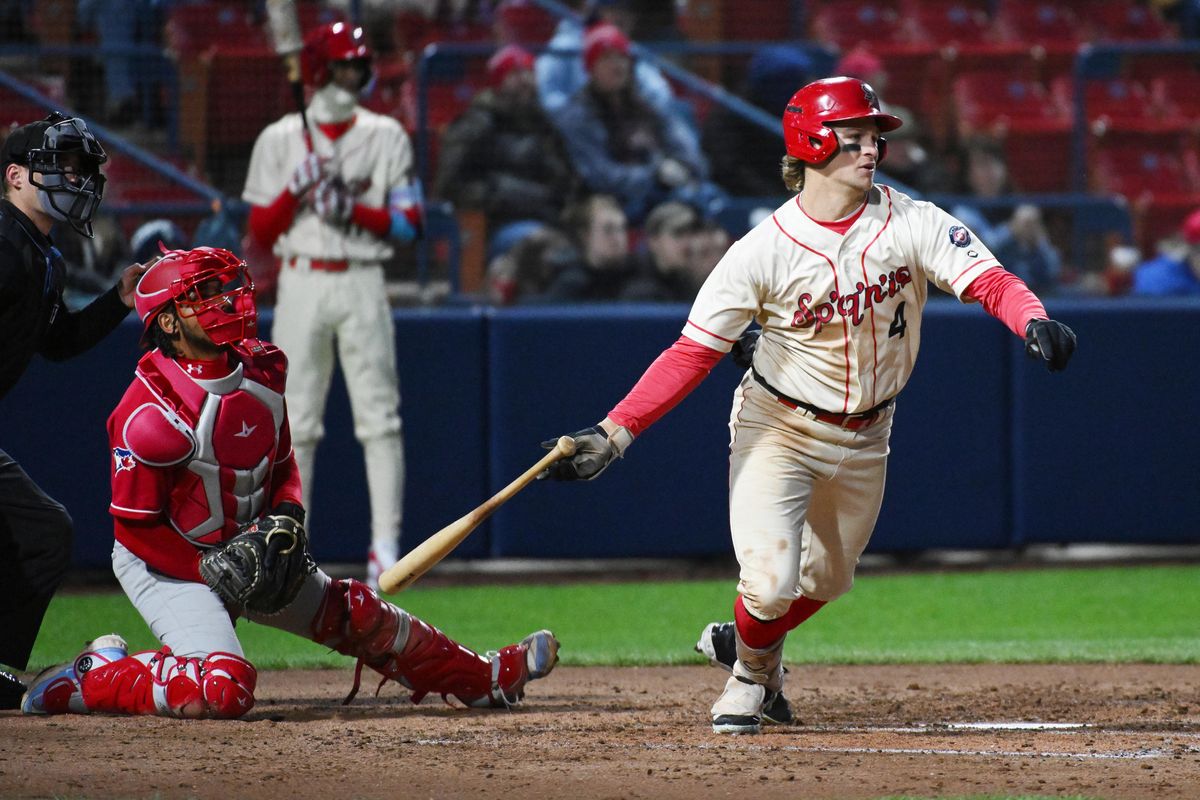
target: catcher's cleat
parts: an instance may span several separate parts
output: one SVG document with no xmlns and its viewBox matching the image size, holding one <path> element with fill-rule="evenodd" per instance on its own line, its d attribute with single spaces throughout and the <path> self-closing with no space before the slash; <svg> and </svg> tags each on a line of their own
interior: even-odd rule
<svg viewBox="0 0 1200 800">
<path fill-rule="evenodd" d="M 719 623 L 715 622 L 705 626 L 695 647 L 695 651 L 707 657 L 712 665 L 731 672 L 737 659 L 736 648 L 736 631 L 734 622 Z M 786 725 L 792 724 L 795 719 L 788 700 L 781 691 L 775 692 L 768 691 L 762 711 L 762 721 L 769 724 Z"/>
<path fill-rule="evenodd" d="M 73 662 L 49 667 L 37 675 L 31 682 L 21 702 L 21 711 L 26 714 L 89 713 L 83 701 L 80 685 L 80 676 L 95 667 L 121 660 L 127 656 L 127 644 L 119 635 L 111 634 L 100 637 L 86 644 L 83 651 Z"/>
<path fill-rule="evenodd" d="M 497 652 L 489 653 L 492 675 L 490 692 L 486 696 L 471 700 L 467 704 L 476 707 L 515 707 L 523 699 L 525 686 L 529 681 L 543 678 L 551 672 L 558 661 L 559 642 L 550 630 L 541 630 L 529 635 L 516 644 L 505 647 Z"/>
<path fill-rule="evenodd" d="M 713 731 L 717 733 L 730 734 L 759 734 L 761 727 L 763 706 L 768 693 L 765 686 L 732 676 L 728 680 L 724 690 L 711 709 Z"/>
<path fill-rule="evenodd" d="M 21 701 L 26 689 L 25 685 L 14 675 L 4 670 L 0 670 L 0 710 L 13 710 L 21 708 Z"/>
<path fill-rule="evenodd" d="M 544 629 L 526 636 L 517 646 L 524 647 L 529 680 L 535 680 L 543 678 L 551 672 L 558 661 L 559 642 L 551 631 Z"/>
</svg>

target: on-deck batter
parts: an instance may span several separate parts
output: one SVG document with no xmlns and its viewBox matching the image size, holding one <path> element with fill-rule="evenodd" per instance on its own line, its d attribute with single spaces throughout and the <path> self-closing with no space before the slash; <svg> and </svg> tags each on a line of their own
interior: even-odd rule
<svg viewBox="0 0 1200 800">
<path fill-rule="evenodd" d="M 882 134 L 900 127 L 901 119 L 881 111 L 874 90 L 861 80 L 841 77 L 816 81 L 795 92 L 784 113 L 784 183 L 797 194 L 732 246 L 700 290 L 680 338 L 654 362 L 628 395 L 596 427 L 576 432 L 577 455 L 554 465 L 545 476 L 562 480 L 593 479 L 626 450 L 634 438 L 688 394 L 735 343 L 752 362 L 736 390 L 731 416 L 730 526 L 740 570 L 734 624 L 707 626 L 698 647 L 734 673 L 710 711 L 715 732 L 757 733 L 764 717 L 777 722 L 791 719 L 783 689 L 782 651 L 786 633 L 851 588 L 855 567 L 871 535 L 881 505 L 895 399 L 910 376 L 920 342 L 921 319 L 929 282 L 967 302 L 978 301 L 1026 342 L 1026 349 L 1054 371 L 1065 367 L 1076 345 L 1073 332 L 1048 318 L 1042 305 L 1019 278 L 1007 272 L 965 225 L 936 206 L 874 183 L 875 168 L 887 151 Z M 745 331 L 754 320 L 761 325 L 761 336 Z"/>
<path fill-rule="evenodd" d="M 356 659 L 384 677 L 409 687 L 414 703 L 427 694 L 453 695 L 471 707 L 505 707 L 518 702 L 528 681 L 547 675 L 557 661 L 558 642 L 548 630 L 539 631 L 486 657 L 475 653 L 413 615 L 381 599 L 375 591 L 355 579 L 334 580 L 311 564 L 295 598 L 276 614 L 258 614 L 225 602 L 200 577 L 201 554 L 232 539 L 242 525 L 270 513 L 303 524 L 304 518 L 284 396 L 288 362 L 282 351 L 255 338 L 257 315 L 246 265 L 227 250 L 203 247 L 188 251 L 168 251 L 139 280 L 135 300 L 150 351 L 139 360 L 134 379 L 108 422 L 114 527 L 113 572 L 163 648 L 130 654 L 119 635 L 102 636 L 87 645 L 74 662 L 47 669 L 32 681 L 21 706 L 29 714 L 105 712 L 195 718 L 237 718 L 253 707 L 257 672 L 244 654 L 233 625 L 239 617 L 293 633 Z"/>
<path fill-rule="evenodd" d="M 357 105 L 358 92 L 368 83 L 371 57 L 360 29 L 336 23 L 318 28 L 307 37 L 301 56 L 306 85 L 315 90 L 307 111 L 312 130 L 303 130 L 300 114 L 291 113 L 265 128 L 254 145 L 242 199 L 251 204 L 250 232 L 282 260 L 272 338 L 294 365 L 288 396 L 297 462 L 309 508 L 316 447 L 324 434 L 323 417 L 337 349 L 351 404 L 355 434 L 364 449 L 371 511 L 371 549 L 368 555 L 368 582 L 376 587 L 379 574 L 397 560 L 402 514 L 404 463 L 393 323 L 384 283 L 383 263 L 393 255 L 393 242 L 411 243 L 420 229 L 419 192 L 413 191 L 411 143 L 398 121 Z"/>
</svg>

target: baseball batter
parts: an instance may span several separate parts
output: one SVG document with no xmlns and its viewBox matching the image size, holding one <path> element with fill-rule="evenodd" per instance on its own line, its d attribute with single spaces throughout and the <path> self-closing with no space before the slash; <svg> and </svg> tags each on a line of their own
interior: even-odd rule
<svg viewBox="0 0 1200 800">
<path fill-rule="evenodd" d="M 471 651 L 428 624 L 383 599 L 357 579 L 333 580 L 309 559 L 303 547 L 304 512 L 284 397 L 288 361 L 280 350 L 257 339 L 253 286 L 244 263 L 227 250 L 203 247 L 188 251 L 166 251 L 139 281 L 134 302 L 146 330 L 142 342 L 152 349 L 138 361 L 134 379 L 108 422 L 114 530 L 113 569 L 130 600 L 164 647 L 130 654 L 119 635 L 103 636 L 88 644 L 74 662 L 45 670 L 30 684 L 21 708 L 31 714 L 107 712 L 193 718 L 238 718 L 253 706 L 257 674 L 238 641 L 234 625 L 238 616 L 302 636 L 351 657 L 410 690 L 413 703 L 428 694 L 452 695 L 470 707 L 507 707 L 521 700 L 526 682 L 548 674 L 557 661 L 558 642 L 549 631 L 539 631 L 486 657 Z M 224 597 L 225 576 L 206 569 L 253 522 L 252 530 L 266 530 L 267 555 L 256 560 L 248 574 L 267 577 L 283 563 L 295 564 L 293 590 L 271 613 L 254 613 Z M 282 530 L 289 549 L 270 551 L 271 539 Z"/>
<path fill-rule="evenodd" d="M 629 394 L 596 427 L 576 432 L 577 454 L 551 468 L 546 477 L 567 480 L 594 478 L 629 447 L 633 439 L 688 394 L 735 344 L 751 362 L 735 393 L 731 415 L 730 524 L 740 575 L 734 609 L 734 648 L 702 639 L 701 649 L 733 671 L 710 713 L 717 733 L 757 733 L 765 715 L 775 722 L 791 716 L 783 696 L 782 650 L 786 634 L 851 587 L 856 565 L 871 535 L 881 506 L 895 400 L 911 374 L 921 338 L 921 318 L 930 282 L 966 302 L 976 301 L 1025 340 L 1026 349 L 1054 371 L 1065 367 L 1075 347 L 1075 335 L 1063 324 L 1049 320 L 1041 303 L 1018 278 L 1006 271 L 966 226 L 936 206 L 874 183 L 875 169 L 887 151 L 883 134 L 901 126 L 900 118 L 881 112 L 875 92 L 865 82 L 845 77 L 820 80 L 799 89 L 784 111 L 784 182 L 795 195 L 730 248 L 700 290 L 680 338 L 654 362 Z M 745 330 L 755 320 L 762 328 L 757 342 Z M 710 624 L 703 636 L 714 637 L 728 628 Z"/>
<path fill-rule="evenodd" d="M 410 243 L 420 232 L 420 195 L 411 179 L 412 144 L 397 120 L 362 109 L 356 100 L 370 78 L 370 54 L 360 29 L 336 23 L 318 28 L 307 37 L 301 55 L 305 83 L 314 91 L 307 112 L 311 129 L 304 130 L 299 112 L 290 114 L 265 128 L 254 145 L 242 199 L 252 205 L 249 230 L 263 246 L 271 246 L 281 262 L 273 339 L 294 364 L 288 395 L 296 455 L 307 504 L 311 502 L 312 475 L 336 353 L 346 379 L 356 437 L 364 449 L 372 520 L 367 582 L 377 586 L 378 575 L 397 560 L 405 476 L 393 323 L 385 289 L 383 263 L 392 256 L 394 243 Z"/>
</svg>

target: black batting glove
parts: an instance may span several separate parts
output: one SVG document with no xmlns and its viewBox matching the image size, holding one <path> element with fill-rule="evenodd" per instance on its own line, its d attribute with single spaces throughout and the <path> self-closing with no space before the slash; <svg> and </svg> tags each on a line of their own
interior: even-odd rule
<svg viewBox="0 0 1200 800">
<path fill-rule="evenodd" d="M 597 477 L 617 458 L 622 456 L 625 448 L 632 438 L 624 428 L 619 429 L 618 435 L 611 438 L 599 425 L 570 434 L 576 445 L 576 450 L 573 456 L 559 460 L 538 475 L 538 480 L 548 479 L 562 481 L 591 480 Z M 557 438 L 540 443 L 544 449 L 553 450 L 557 443 Z M 619 444 L 620 433 L 624 433 L 624 445 Z"/>
<path fill-rule="evenodd" d="M 730 350 L 730 356 L 735 364 L 743 370 L 751 368 L 753 357 L 762 333 L 761 329 L 746 330 Z"/>
<path fill-rule="evenodd" d="M 1076 336 L 1070 328 L 1059 322 L 1052 320 L 1039 320 L 1035 319 L 1026 324 L 1025 347 L 1027 355 L 1031 358 L 1044 360 L 1049 371 L 1056 372 L 1065 369 L 1076 348 Z"/>
</svg>

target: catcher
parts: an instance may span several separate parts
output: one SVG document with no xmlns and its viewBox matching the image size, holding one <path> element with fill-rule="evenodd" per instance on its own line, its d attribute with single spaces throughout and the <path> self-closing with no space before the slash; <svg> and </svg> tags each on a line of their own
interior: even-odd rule
<svg viewBox="0 0 1200 800">
<path fill-rule="evenodd" d="M 138 361 L 135 379 L 107 423 L 111 449 L 112 513 L 115 523 L 114 574 L 163 647 L 128 655 L 125 642 L 115 634 L 93 640 L 72 663 L 46 669 L 34 679 L 23 699 L 23 712 L 34 714 L 107 712 L 193 718 L 238 718 L 253 706 L 257 671 L 245 657 L 233 627 L 239 617 L 294 633 L 359 660 L 349 701 L 357 690 L 363 664 L 408 688 L 414 704 L 432 692 L 474 707 L 508 707 L 521 700 L 526 682 L 546 676 L 557 662 L 558 640 L 547 630 L 538 631 L 488 657 L 469 650 L 428 624 L 384 600 L 359 580 L 333 580 L 313 563 L 307 552 L 300 482 L 292 450 L 284 393 L 288 362 L 280 350 L 257 339 L 253 288 L 245 264 L 226 249 L 169 250 L 140 278 L 135 298 L 149 352 Z"/>
</svg>

